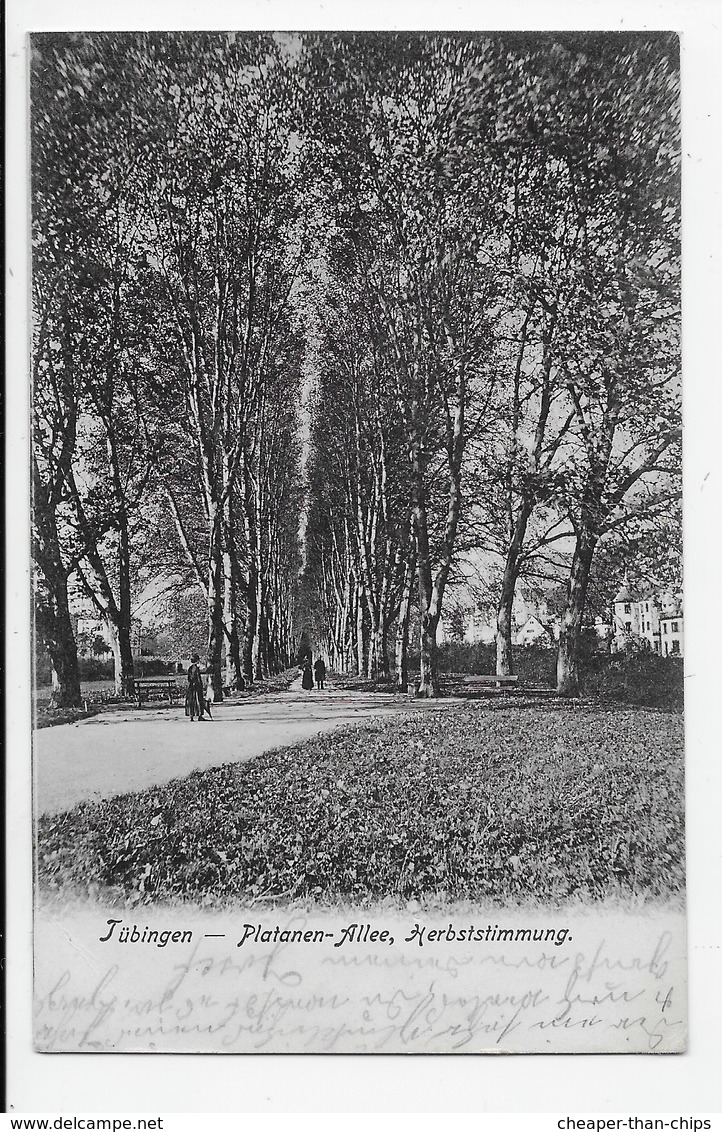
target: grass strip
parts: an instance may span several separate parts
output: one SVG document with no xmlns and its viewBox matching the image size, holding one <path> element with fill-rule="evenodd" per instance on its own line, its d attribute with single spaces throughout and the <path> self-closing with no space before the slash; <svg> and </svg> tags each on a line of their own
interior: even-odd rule
<svg viewBox="0 0 722 1132">
<path fill-rule="evenodd" d="M 37 833 L 37 870 L 44 893 L 72 892 L 127 903 L 187 900 L 209 904 L 231 899 L 367 903 L 416 899 L 441 905 L 461 901 L 669 898 L 684 888 L 682 718 L 665 713 L 583 705 L 517 705 L 507 702 L 469 704 L 366 722 L 265 754 L 250 762 L 196 773 L 161 786 L 41 818 Z"/>
</svg>

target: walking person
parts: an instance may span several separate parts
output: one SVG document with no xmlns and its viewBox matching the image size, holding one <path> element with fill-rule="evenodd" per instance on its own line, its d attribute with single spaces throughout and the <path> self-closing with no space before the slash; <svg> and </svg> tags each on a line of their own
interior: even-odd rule
<svg viewBox="0 0 722 1132">
<path fill-rule="evenodd" d="M 326 673 L 326 668 L 324 660 L 319 656 L 314 666 L 314 670 L 317 689 L 322 690 L 324 689 L 324 684 Z"/>
<path fill-rule="evenodd" d="M 204 692 L 202 674 L 199 666 L 200 658 L 196 652 L 192 657 L 192 661 L 187 674 L 187 687 L 185 703 L 185 714 L 190 717 L 191 722 L 198 716 L 199 721 L 203 721 L 204 707 Z"/>
<path fill-rule="evenodd" d="M 308 690 L 313 690 L 314 686 L 314 680 L 310 656 L 306 658 L 303 665 L 302 684 L 303 689 Z"/>
<path fill-rule="evenodd" d="M 209 671 L 207 678 L 207 681 L 204 696 L 206 714 L 212 722 L 213 719 L 211 708 L 214 701 L 214 696 L 212 680 L 212 675 Z"/>
</svg>

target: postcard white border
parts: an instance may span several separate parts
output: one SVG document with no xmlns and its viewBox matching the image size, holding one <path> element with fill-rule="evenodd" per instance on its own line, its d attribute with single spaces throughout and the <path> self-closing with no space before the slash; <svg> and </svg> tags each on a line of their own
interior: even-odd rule
<svg viewBox="0 0 722 1132">
<path fill-rule="evenodd" d="M 8 0 L 7 9 L 7 396 L 7 640 L 8 958 L 8 1100 L 18 1112 L 442 1112 L 633 1111 L 690 1113 L 720 1110 L 717 1016 L 722 1013 L 719 917 L 720 840 L 719 657 L 722 640 L 720 557 L 722 405 L 719 352 L 721 245 L 722 32 L 717 2 L 666 1 L 497 3 L 310 3 L 134 0 L 112 5 L 93 0 Z M 31 946 L 28 546 L 27 238 L 26 33 L 31 30 L 181 28 L 252 28 L 604 29 L 673 29 L 682 33 L 684 131 L 684 326 L 687 711 L 690 985 L 690 1051 L 676 1057 L 571 1056 L 441 1057 L 244 1057 L 121 1055 L 38 1055 L 31 1050 Z"/>
</svg>

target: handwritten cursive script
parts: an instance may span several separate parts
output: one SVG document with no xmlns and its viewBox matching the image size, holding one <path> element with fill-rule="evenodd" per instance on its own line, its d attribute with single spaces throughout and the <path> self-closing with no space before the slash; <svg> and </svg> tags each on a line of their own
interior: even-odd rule
<svg viewBox="0 0 722 1132">
<path fill-rule="evenodd" d="M 409 925 L 398 916 L 359 924 L 299 912 L 268 926 L 211 915 L 186 924 L 187 916 L 167 912 L 151 928 L 135 927 L 153 946 L 128 947 L 119 943 L 121 926 L 132 936 L 132 924 L 107 915 L 101 920 L 85 908 L 62 917 L 39 914 L 37 932 L 35 1031 L 38 1050 L 78 1051 L 329 1052 L 674 1052 L 684 1049 L 686 1029 L 684 918 L 678 913 L 595 915 L 583 912 L 544 929 L 544 939 L 526 938 L 522 917 L 509 924 L 508 938 L 480 938 L 440 920 Z M 176 946 L 156 946 L 165 932 L 177 934 Z"/>
</svg>

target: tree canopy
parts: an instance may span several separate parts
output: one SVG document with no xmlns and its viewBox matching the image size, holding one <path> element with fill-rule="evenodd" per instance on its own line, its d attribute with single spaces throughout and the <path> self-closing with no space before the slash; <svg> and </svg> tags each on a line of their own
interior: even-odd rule
<svg viewBox="0 0 722 1132">
<path fill-rule="evenodd" d="M 511 613 L 518 581 L 542 575 L 567 584 L 559 651 L 558 690 L 577 692 L 579 643 L 590 584 L 599 590 L 596 563 L 645 557 L 663 529 L 679 529 L 680 464 L 678 47 L 675 37 L 664 34 L 196 33 L 50 33 L 32 37 L 34 553 L 37 633 L 50 652 L 61 701 L 80 696 L 72 616 L 76 593 L 94 606 L 112 644 L 119 690 L 133 683 L 131 622 L 148 587 L 177 610 L 205 608 L 207 665 L 218 698 L 292 664 L 302 638 L 337 667 L 407 682 L 409 645 L 419 649 L 421 695 L 439 694 L 436 643 L 445 604 L 471 558 L 484 570 L 497 612 L 497 670 L 512 671 Z M 458 636 L 458 604 L 447 606 Z"/>
</svg>

